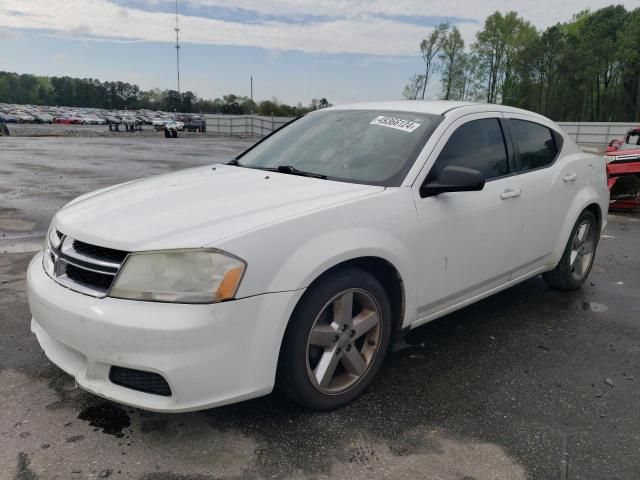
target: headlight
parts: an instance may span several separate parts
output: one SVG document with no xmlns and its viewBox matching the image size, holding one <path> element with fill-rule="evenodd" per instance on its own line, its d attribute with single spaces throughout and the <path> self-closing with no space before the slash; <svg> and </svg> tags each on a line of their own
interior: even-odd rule
<svg viewBox="0 0 640 480">
<path fill-rule="evenodd" d="M 231 299 L 235 296 L 246 267 L 245 262 L 228 254 L 214 250 L 192 249 L 134 253 L 129 255 L 116 278 L 108 296 L 119 298 L 152 301 L 184 303 L 212 303 Z"/>
<path fill-rule="evenodd" d="M 57 249 L 59 248 L 62 240 L 62 235 L 58 232 L 56 228 L 52 226 L 50 226 L 50 228 L 48 232 L 48 237 L 49 245 L 54 248 Z"/>
<path fill-rule="evenodd" d="M 43 266 L 48 275 L 53 277 L 55 273 L 55 258 L 53 250 L 59 250 L 62 240 L 62 235 L 52 226 L 50 226 L 45 242 L 43 250 Z"/>
</svg>

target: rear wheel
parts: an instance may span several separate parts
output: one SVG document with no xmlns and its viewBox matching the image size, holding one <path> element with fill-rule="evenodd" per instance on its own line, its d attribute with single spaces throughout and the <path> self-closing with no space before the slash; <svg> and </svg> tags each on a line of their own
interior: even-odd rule
<svg viewBox="0 0 640 480">
<path fill-rule="evenodd" d="M 305 406 L 320 410 L 328 410 L 347 404 L 363 393 L 371 384 L 382 363 L 390 342 L 391 322 L 390 306 L 385 290 L 374 276 L 360 269 L 350 268 L 329 274 L 311 287 L 295 310 L 285 337 L 279 364 L 278 385 L 293 400 Z"/>
<path fill-rule="evenodd" d="M 598 223 L 592 212 L 585 210 L 578 219 L 573 229 L 562 258 L 554 270 L 543 274 L 543 278 L 552 287 L 565 290 L 575 290 L 580 288 L 588 276 L 592 267 L 598 241 Z"/>
</svg>

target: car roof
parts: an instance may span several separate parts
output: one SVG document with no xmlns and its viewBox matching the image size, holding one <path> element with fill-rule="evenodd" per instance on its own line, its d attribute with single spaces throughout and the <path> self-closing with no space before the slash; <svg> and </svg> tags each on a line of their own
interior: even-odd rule
<svg viewBox="0 0 640 480">
<path fill-rule="evenodd" d="M 423 113 L 441 115 L 452 109 L 467 106 L 471 106 L 476 104 L 470 102 L 448 101 L 433 101 L 411 100 L 403 100 L 399 101 L 367 102 L 341 105 L 329 107 L 329 110 L 379 110 L 402 111 L 418 113 Z"/>
<path fill-rule="evenodd" d="M 444 115 L 452 111 L 459 113 L 467 112 L 470 113 L 478 113 L 484 111 L 517 113 L 536 116 L 544 118 L 538 114 L 528 111 L 513 107 L 495 104 L 439 100 L 435 101 L 413 100 L 401 100 L 399 101 L 369 102 L 348 104 L 331 107 L 324 110 L 383 110 Z"/>
</svg>

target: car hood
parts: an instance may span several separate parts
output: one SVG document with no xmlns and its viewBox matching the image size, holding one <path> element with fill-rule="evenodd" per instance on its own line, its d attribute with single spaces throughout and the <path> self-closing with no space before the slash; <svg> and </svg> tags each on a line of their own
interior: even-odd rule
<svg viewBox="0 0 640 480">
<path fill-rule="evenodd" d="M 361 197 L 383 191 L 384 187 L 362 185 L 304 177 L 224 165 L 217 165 L 186 170 L 115 186 L 85 195 L 71 202 L 55 215 L 54 224 L 62 233 L 89 243 L 122 250 L 133 251 L 174 248 L 195 248 L 215 244 L 261 227 Z"/>
<path fill-rule="evenodd" d="M 604 154 L 608 157 L 612 157 L 613 158 L 617 157 L 630 158 L 636 158 L 640 156 L 640 148 L 630 148 L 628 149 L 621 149 L 613 151 L 607 152 Z"/>
</svg>

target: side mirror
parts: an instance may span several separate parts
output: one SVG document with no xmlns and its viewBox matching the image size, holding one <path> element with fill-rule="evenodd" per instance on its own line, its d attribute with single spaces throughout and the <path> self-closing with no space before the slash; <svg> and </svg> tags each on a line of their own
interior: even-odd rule
<svg viewBox="0 0 640 480">
<path fill-rule="evenodd" d="M 483 190 L 485 182 L 484 175 L 480 171 L 469 168 L 457 166 L 448 166 L 443 169 L 438 178 L 422 185 L 420 189 L 420 193 L 421 197 L 435 196 L 442 193 L 449 192 L 478 191 Z"/>
</svg>

